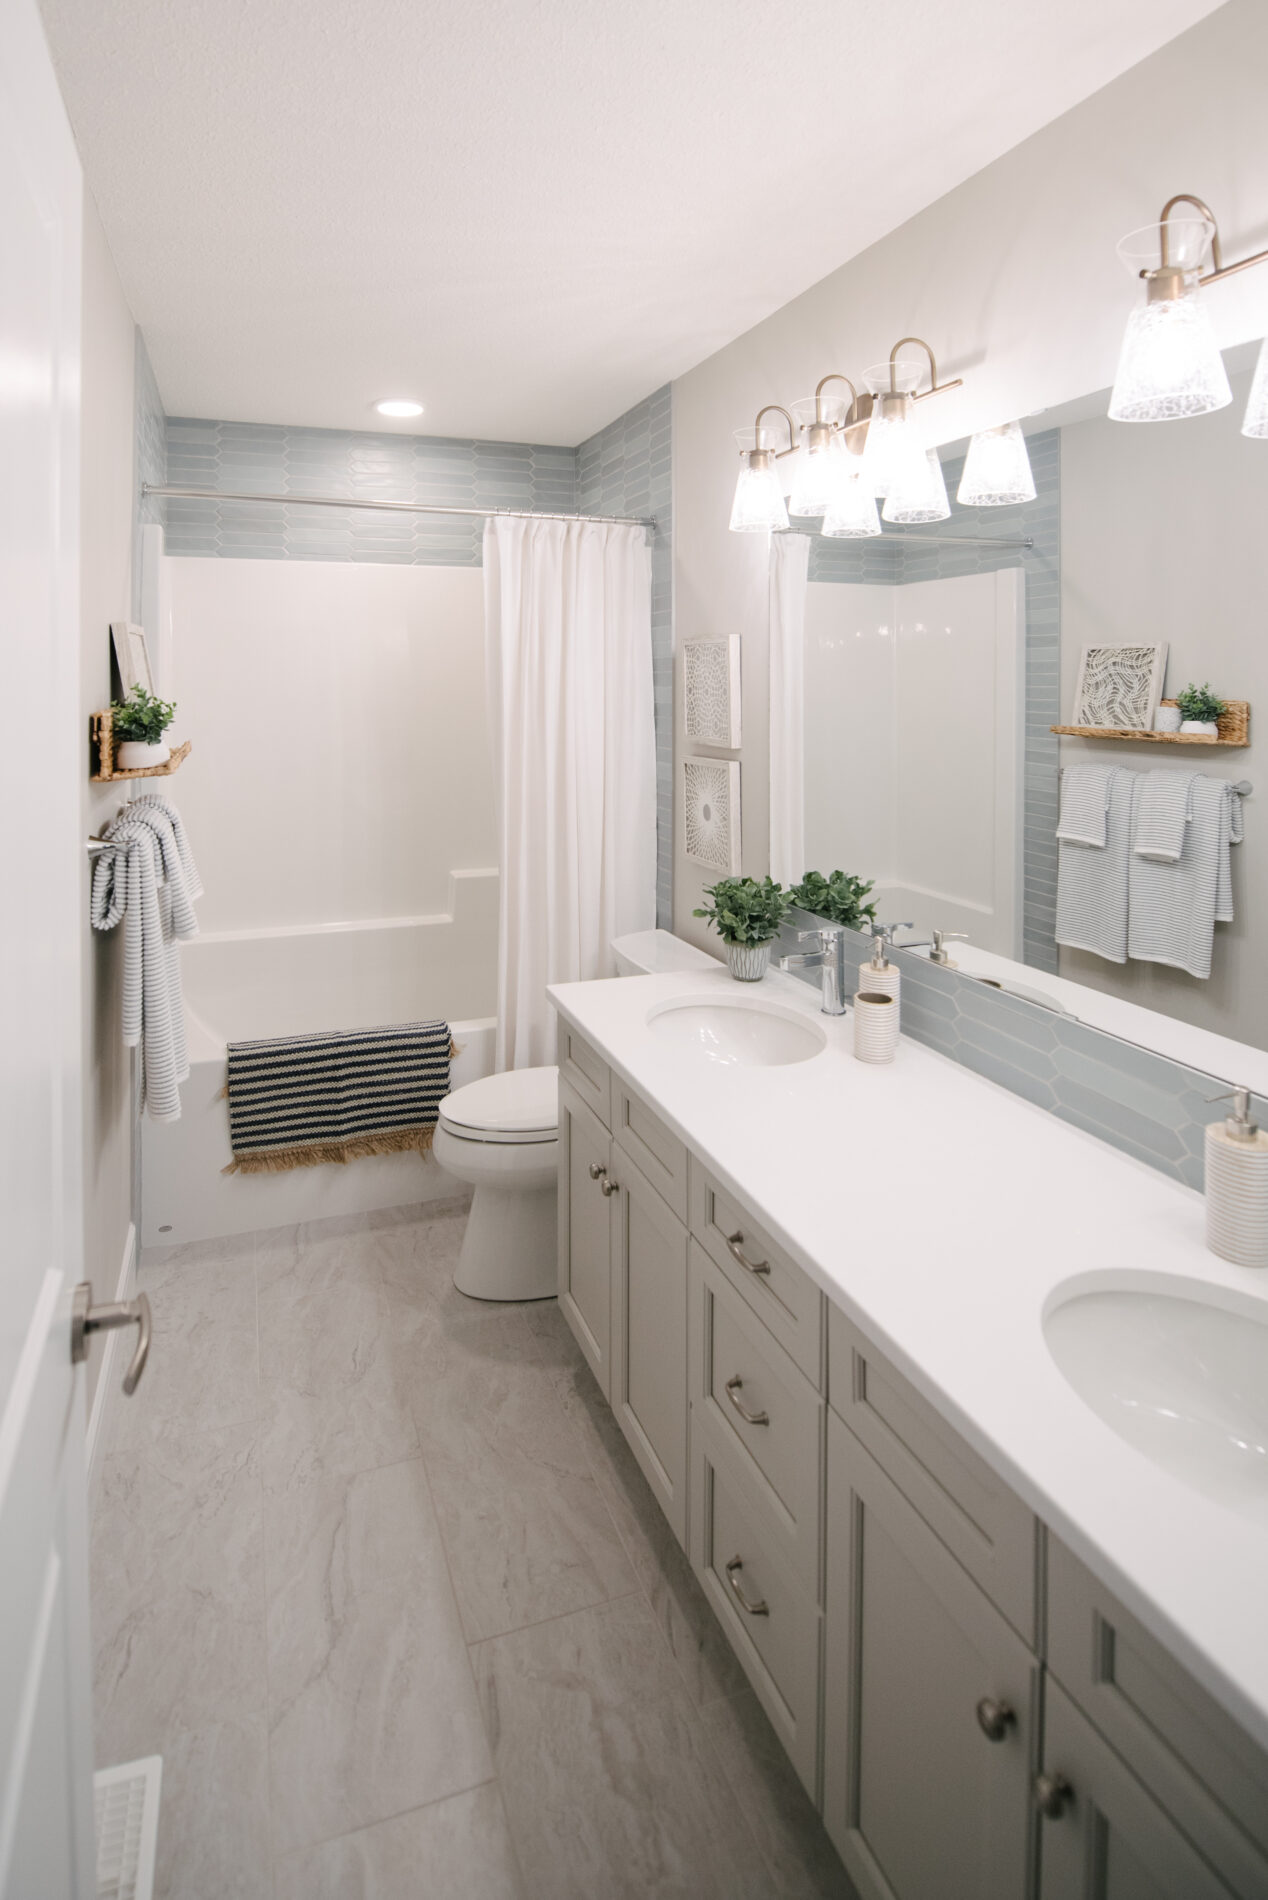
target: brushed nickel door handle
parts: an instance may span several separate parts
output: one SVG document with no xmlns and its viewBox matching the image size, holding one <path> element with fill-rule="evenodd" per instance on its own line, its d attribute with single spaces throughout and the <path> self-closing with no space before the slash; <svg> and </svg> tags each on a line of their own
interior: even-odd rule
<svg viewBox="0 0 1268 1900">
<path fill-rule="evenodd" d="M 743 1569 L 742 1559 L 738 1555 L 725 1564 L 725 1572 L 729 1588 L 746 1615 L 753 1616 L 770 1616 L 769 1606 L 763 1598 L 755 1602 L 748 1598 L 739 1580 L 739 1572 Z"/>
<path fill-rule="evenodd" d="M 92 1283 L 85 1281 L 76 1287 L 73 1298 L 71 1336 L 71 1356 L 73 1364 L 81 1364 L 87 1359 L 91 1334 L 134 1324 L 138 1327 L 138 1338 L 132 1360 L 122 1380 L 122 1390 L 127 1397 L 134 1393 L 147 1363 L 152 1333 L 151 1309 L 146 1293 L 140 1292 L 132 1300 L 92 1305 Z"/>
<path fill-rule="evenodd" d="M 765 1411 L 750 1411 L 737 1396 L 743 1385 L 742 1377 L 736 1375 L 726 1381 L 725 1392 L 732 1407 L 744 1422 L 750 1425 L 761 1426 L 769 1426 L 770 1422 L 769 1414 Z"/>
<path fill-rule="evenodd" d="M 990 1742 L 1000 1742 L 1005 1739 L 1009 1731 L 1017 1722 L 1016 1713 L 1007 1701 L 984 1696 L 976 1705 L 976 1717 L 982 1731 Z"/>
<path fill-rule="evenodd" d="M 772 1270 L 768 1261 L 756 1262 L 749 1260 L 742 1250 L 744 1235 L 740 1229 L 725 1238 L 725 1243 L 732 1256 L 745 1271 L 755 1275 L 769 1275 Z"/>
</svg>

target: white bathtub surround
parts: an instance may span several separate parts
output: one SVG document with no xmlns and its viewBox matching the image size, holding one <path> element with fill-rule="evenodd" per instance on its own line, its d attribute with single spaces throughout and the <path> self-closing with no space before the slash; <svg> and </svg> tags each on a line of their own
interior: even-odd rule
<svg viewBox="0 0 1268 1900">
<path fill-rule="evenodd" d="M 805 854 L 804 731 L 805 625 L 810 537 L 791 533 L 771 536 L 769 577 L 770 701 L 770 876 L 784 885 L 799 882 L 808 867 Z"/>
<path fill-rule="evenodd" d="M 460 1292 L 475 1298 L 499 1301 L 545 1299 L 556 1293 L 558 1109 L 558 1071 L 554 1066 L 506 1071 L 478 1080 L 448 1095 L 441 1103 L 433 1151 L 440 1166 L 475 1189 L 454 1281 Z"/>
<path fill-rule="evenodd" d="M 656 814 L 649 549 L 643 529 L 586 522 L 496 518 L 486 522 L 483 553 L 486 613 L 486 671 L 494 751 L 500 880 L 497 1068 L 542 1066 L 555 1058 L 555 1021 L 545 999 L 545 984 L 612 975 L 612 937 L 655 925 Z"/>
<path fill-rule="evenodd" d="M 124 1046 L 142 1046 L 145 1104 L 149 1116 L 156 1121 L 177 1121 L 181 1112 L 179 1085 L 189 1076 L 178 942 L 198 933 L 193 901 L 202 895 L 202 887 L 180 816 L 168 802 L 152 794 L 131 801 L 103 832 L 110 845 L 98 855 L 93 870 L 91 921 L 96 930 L 110 930 L 122 921 L 125 932 L 122 1023 Z"/>
<path fill-rule="evenodd" d="M 1235 1310 L 1268 1311 L 1265 1275 L 1221 1261 L 1206 1249 L 1203 1199 L 905 1037 L 891 1066 L 865 1069 L 851 1058 L 849 1020 L 824 1018 L 808 986 L 773 973 L 768 999 L 816 1024 L 825 1046 L 808 1060 L 771 1067 L 719 1067 L 655 1032 L 648 1017 L 675 998 L 715 999 L 731 992 L 726 973 L 676 973 L 620 983 L 560 987 L 552 993 L 560 1013 L 596 1050 L 839 1308 L 1261 1746 L 1268 1742 L 1268 1651 L 1263 1640 L 1262 1578 L 1268 1555 L 1265 1527 L 1176 1479 L 1118 1438 L 1072 1390 L 1043 1342 L 1044 1315 L 1086 1282 L 1095 1288 L 1143 1286 Z M 929 1139 L 902 1139 L 915 1126 Z"/>
</svg>

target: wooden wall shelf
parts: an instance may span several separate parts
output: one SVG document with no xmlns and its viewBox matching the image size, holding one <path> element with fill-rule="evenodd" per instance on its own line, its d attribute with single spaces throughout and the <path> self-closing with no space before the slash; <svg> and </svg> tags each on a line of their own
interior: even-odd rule
<svg viewBox="0 0 1268 1900">
<path fill-rule="evenodd" d="M 118 769 L 114 764 L 113 718 L 110 709 L 91 715 L 92 737 L 96 753 L 97 769 L 91 773 L 91 782 L 100 783 L 168 776 L 177 771 L 191 750 L 191 742 L 187 741 L 174 748 L 166 762 L 156 766 L 140 769 Z"/>
<path fill-rule="evenodd" d="M 1218 736 L 1214 738 L 1203 735 L 1069 725 L 1054 725 L 1049 729 L 1054 734 L 1092 739 L 1112 740 L 1165 745 L 1245 747 L 1249 744 L 1249 702 L 1228 700 L 1224 716 L 1220 719 Z M 1174 706 L 1175 700 L 1162 700 L 1161 705 Z"/>
</svg>

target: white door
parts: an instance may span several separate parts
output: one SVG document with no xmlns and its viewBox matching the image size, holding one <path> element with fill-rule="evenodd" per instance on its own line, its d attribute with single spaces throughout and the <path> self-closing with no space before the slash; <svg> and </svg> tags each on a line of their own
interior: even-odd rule
<svg viewBox="0 0 1268 1900">
<path fill-rule="evenodd" d="M 80 881 L 88 874 L 78 812 L 87 749 L 78 704 L 78 482 L 81 189 L 78 163 L 33 0 L 5 0 L 0 9 L 0 642 L 9 715 L 0 749 L 0 806 L 5 816 L 3 924 L 0 928 L 0 1688 L 0 1895 L 5 1900 L 83 1900 L 95 1892 L 82 1374 L 71 1365 L 69 1316 L 81 1259 L 79 913 Z"/>
</svg>

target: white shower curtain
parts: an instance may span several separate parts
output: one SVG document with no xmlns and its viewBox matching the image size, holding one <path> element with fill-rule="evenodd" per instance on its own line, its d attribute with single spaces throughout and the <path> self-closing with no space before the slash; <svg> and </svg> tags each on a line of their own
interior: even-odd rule
<svg viewBox="0 0 1268 1900">
<path fill-rule="evenodd" d="M 784 884 L 799 882 L 807 868 L 804 859 L 804 642 L 809 543 L 806 535 L 783 533 L 771 537 L 769 577 L 770 815 L 770 876 Z"/>
<path fill-rule="evenodd" d="M 489 518 L 483 541 L 487 684 L 492 728 L 499 842 L 500 895 L 496 1066 L 500 1070 L 555 1062 L 555 1018 L 544 991 L 547 984 L 616 974 L 609 942 L 615 935 L 655 925 L 656 803 L 650 600 L 650 553 L 642 528 L 579 521 Z"/>
</svg>

